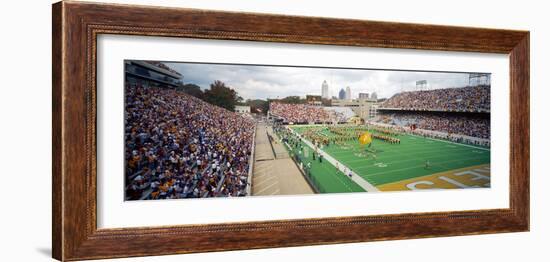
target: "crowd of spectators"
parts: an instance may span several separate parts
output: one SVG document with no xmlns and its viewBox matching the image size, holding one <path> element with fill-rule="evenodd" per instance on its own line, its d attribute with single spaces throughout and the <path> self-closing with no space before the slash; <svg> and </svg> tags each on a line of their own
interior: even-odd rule
<svg viewBox="0 0 550 262">
<path fill-rule="evenodd" d="M 125 158 L 126 200 L 145 199 L 164 199 L 218 197 L 223 196 L 245 196 L 246 192 L 255 123 L 250 119 L 175 90 L 156 87 L 130 86 L 125 86 Z"/>
<path fill-rule="evenodd" d="M 324 109 L 328 111 L 332 114 L 334 114 L 335 118 L 338 123 L 343 123 L 348 121 L 348 120 L 356 115 L 350 107 L 336 107 L 338 106 L 333 107 L 325 106 Z"/>
<path fill-rule="evenodd" d="M 287 104 L 276 102 L 270 102 L 270 113 L 275 116 L 282 118 L 284 122 L 291 123 L 327 123 L 331 122 L 336 119 L 336 112 L 331 112 L 327 110 L 320 106 L 317 106 L 305 104 Z"/>
<path fill-rule="evenodd" d="M 490 119 L 488 115 L 482 116 L 476 116 L 461 114 L 434 112 L 400 112 L 392 111 L 391 113 L 383 112 L 379 112 L 379 121 L 386 124 L 411 127 L 421 129 L 448 133 L 486 139 L 490 138 Z"/>
<path fill-rule="evenodd" d="M 447 111 L 448 112 L 490 112 L 490 86 L 482 85 L 478 86 L 470 86 L 459 88 L 450 88 L 421 91 L 412 91 L 399 93 L 386 100 L 381 106 L 381 108 L 395 108 L 407 110 Z"/>
<path fill-rule="evenodd" d="M 350 117 L 343 113 L 338 111 L 330 110 L 329 113 L 331 116 L 332 120 L 338 123 L 343 123 L 347 122 L 350 118 Z M 325 110 L 327 110 L 326 107 Z"/>
</svg>

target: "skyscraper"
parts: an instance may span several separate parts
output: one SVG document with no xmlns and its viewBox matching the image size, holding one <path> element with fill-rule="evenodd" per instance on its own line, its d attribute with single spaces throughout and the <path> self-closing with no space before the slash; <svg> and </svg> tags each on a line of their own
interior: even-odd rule
<svg viewBox="0 0 550 262">
<path fill-rule="evenodd" d="M 322 86 L 322 98 L 326 99 L 330 99 L 329 91 L 329 87 L 327 82 L 325 81 L 327 80 L 323 81 Z"/>
<path fill-rule="evenodd" d="M 351 90 L 349 86 L 347 87 L 346 88 L 345 95 L 345 99 L 350 100 L 352 99 Z"/>
<path fill-rule="evenodd" d="M 342 100 L 345 99 L 346 95 L 346 93 L 344 89 L 342 88 L 339 92 L 338 98 Z"/>
</svg>

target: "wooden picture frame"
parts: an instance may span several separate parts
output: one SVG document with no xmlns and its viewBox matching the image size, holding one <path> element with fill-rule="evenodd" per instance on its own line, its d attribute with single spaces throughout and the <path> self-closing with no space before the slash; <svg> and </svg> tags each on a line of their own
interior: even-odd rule
<svg viewBox="0 0 550 262">
<path fill-rule="evenodd" d="M 52 54 L 53 72 L 52 91 L 53 205 L 52 237 L 53 257 L 59 260 L 74 260 L 174 254 L 183 253 L 339 243 L 527 231 L 529 225 L 529 31 L 521 31 L 336 19 L 212 11 L 188 9 L 73 2 L 58 2 L 53 5 L 53 39 Z M 510 207 L 505 209 L 344 217 L 256 222 L 111 229 L 97 229 L 96 174 L 96 42 L 99 34 L 136 35 L 294 43 L 431 50 L 480 52 L 508 54 L 510 59 Z"/>
</svg>

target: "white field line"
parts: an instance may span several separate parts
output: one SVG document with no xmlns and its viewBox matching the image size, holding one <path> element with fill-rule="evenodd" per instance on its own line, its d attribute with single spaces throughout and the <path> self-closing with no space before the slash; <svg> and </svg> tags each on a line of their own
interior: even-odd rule
<svg viewBox="0 0 550 262">
<path fill-rule="evenodd" d="M 337 177 L 335 178 L 338 180 L 347 188 L 349 192 L 353 192 L 353 191 L 345 182 L 341 180 L 340 175 L 337 174 L 333 176 Z M 346 176 L 348 175 L 342 174 Z"/>
<path fill-rule="evenodd" d="M 400 145 L 399 149 L 394 149 L 383 151 L 386 152 L 392 152 L 407 153 L 412 152 L 421 154 L 425 153 L 443 151 L 456 151 L 469 150 L 471 149 L 456 147 L 451 149 L 447 148 L 442 148 L 434 150 L 417 151 L 416 147 L 415 147 L 408 145 Z M 457 143 L 448 141 L 433 139 L 429 138 L 432 140 L 448 143 L 455 144 L 459 146 L 461 146 L 473 148 L 481 150 L 490 151 L 489 149 L 476 147 L 474 146 Z M 348 151 L 350 150 L 336 150 L 332 152 L 336 154 L 337 154 L 350 152 Z M 346 143 L 350 146 L 357 146 L 352 144 Z M 402 147 L 405 146 L 405 148 Z"/>
<path fill-rule="evenodd" d="M 439 162 L 437 162 L 437 165 L 442 166 L 447 163 L 470 160 L 474 160 L 479 159 L 476 157 L 474 158 L 455 158 L 454 160 Z M 411 155 L 400 152 L 402 151 L 396 150 L 395 153 L 402 155 L 406 157 L 411 158 L 407 161 L 414 160 L 423 161 L 423 158 L 421 158 L 415 157 L 418 155 Z M 376 175 L 384 174 L 392 172 L 396 170 L 389 170 L 391 171 L 377 172 L 365 175 L 368 177 Z M 367 167 L 368 166 L 364 166 L 359 168 L 357 169 L 363 169 Z M 412 168 L 407 168 L 409 169 L 414 168 L 416 167 L 410 167 Z M 402 162 L 406 162 L 404 161 L 399 161 Z M 463 144 L 458 144 L 461 145 Z"/>
<path fill-rule="evenodd" d="M 409 135 L 417 137 L 429 139 L 430 140 L 442 142 L 452 144 L 469 147 L 482 150 L 489 151 L 490 151 L 490 149 L 479 147 L 471 145 L 458 143 L 441 139 L 437 139 L 428 137 L 424 137 L 419 135 L 413 134 L 404 132 L 406 133 L 400 133 L 402 134 Z M 323 124 L 316 124 L 314 125 L 289 125 L 285 126 L 288 127 L 293 133 L 294 131 L 291 127 L 295 126 L 296 127 L 314 127 L 327 126 Z"/>
<path fill-rule="evenodd" d="M 412 136 L 414 136 L 431 140 L 441 142 L 458 145 L 462 146 L 469 147 L 481 150 L 490 151 L 490 149 L 479 147 L 471 145 L 458 143 L 450 141 L 439 139 L 432 138 L 428 137 L 424 137 L 419 135 L 413 134 L 411 134 L 405 133 Z"/>
<path fill-rule="evenodd" d="M 349 192 L 353 192 L 353 190 L 343 181 L 341 179 L 339 176 L 340 175 L 335 175 L 336 179 L 338 180 L 347 188 Z M 285 143 L 288 147 L 288 149 L 289 147 L 291 151 L 292 149 L 289 144 L 285 142 Z M 312 149 L 313 151 L 313 148 L 314 147 L 310 146 Z M 345 174 L 344 174 L 344 175 L 348 176 Z M 308 145 L 309 147 L 309 144 Z"/>
<path fill-rule="evenodd" d="M 410 159 L 399 161 L 392 161 L 391 164 L 401 163 L 404 162 L 408 162 L 412 160 L 416 160 L 418 158 L 411 158 L 411 155 L 408 155 L 409 152 L 415 152 L 414 156 L 422 155 L 430 153 L 450 151 L 457 152 L 465 150 L 472 150 L 465 147 L 471 147 L 476 149 L 485 150 L 489 150 L 484 148 L 480 148 L 468 145 L 458 143 L 450 142 L 442 140 L 432 139 L 437 141 L 455 144 L 459 146 L 452 149 L 442 148 L 434 150 L 429 150 L 419 151 L 414 149 L 414 147 L 406 147 L 405 150 L 394 149 L 385 151 L 387 153 L 394 153 L 404 155 Z M 344 153 L 349 153 L 345 150 L 336 150 L 331 153 L 338 155 Z M 385 161 L 388 159 L 393 159 L 390 157 L 381 157 L 376 160 L 378 162 Z M 345 162 L 352 163 L 359 162 L 364 160 L 351 160 Z M 350 157 L 340 157 L 343 159 L 350 159 Z M 464 147 L 460 148 L 460 146 L 464 146 Z M 411 148 L 413 150 L 407 150 Z M 353 144 L 349 146 L 354 146 Z M 425 137 L 420 137 L 423 138 Z M 362 168 L 364 167 L 359 167 Z"/>
<path fill-rule="evenodd" d="M 460 152 L 461 151 L 471 150 L 473 149 L 465 148 L 461 148 L 457 147 L 453 148 L 443 148 L 424 150 L 418 150 L 416 147 L 408 146 L 403 147 L 403 145 L 396 145 L 396 147 L 389 150 L 386 150 L 383 152 L 388 153 L 395 153 L 393 152 L 408 153 L 423 154 L 442 151 Z M 350 150 L 346 150 L 342 149 L 343 150 L 334 150 L 332 153 L 339 155 L 340 154 L 348 153 L 349 151 Z M 351 145 L 348 145 L 353 147 L 357 145 L 355 145 L 349 144 Z"/>
<path fill-rule="evenodd" d="M 351 171 L 352 173 L 352 178 L 350 178 L 368 192 L 378 192 L 381 190 L 378 190 L 375 186 L 368 182 L 353 171 Z M 336 167 L 337 165 L 339 170 L 340 171 L 346 175 L 347 175 L 344 171 L 344 169 L 351 170 L 343 164 L 335 159 L 331 156 L 322 150 L 320 148 L 319 151 L 323 156 L 325 159 L 327 161 Z M 312 143 L 305 139 L 300 136 L 302 141 L 307 145 L 314 150 L 316 148 L 315 147 Z M 296 135 L 294 131 L 290 128 L 289 128 L 291 132 L 295 134 Z"/>
<path fill-rule="evenodd" d="M 441 150 L 436 150 L 418 151 L 414 154 L 407 154 L 410 152 L 404 152 L 397 150 L 385 151 L 385 153 L 393 153 L 397 154 L 406 155 L 408 159 L 399 161 L 392 161 L 388 163 L 394 164 L 411 161 L 413 159 L 419 159 L 417 158 L 413 158 L 412 155 L 417 156 L 425 155 L 428 154 L 432 154 L 436 152 L 444 152 L 449 150 L 443 149 L 439 149 Z M 392 157 L 381 157 L 376 159 L 377 162 L 381 162 L 394 158 Z M 365 160 L 360 159 L 358 160 L 350 160 L 345 162 L 351 163 L 360 162 Z M 353 159 L 350 157 L 340 157 L 343 159 Z M 337 152 L 339 153 L 343 152 L 342 150 L 341 152 Z"/>
<path fill-rule="evenodd" d="M 482 148 L 474 146 L 463 144 L 442 140 L 419 136 L 418 135 L 408 134 L 409 135 L 441 142 L 458 145 L 460 146 L 469 147 L 481 150 L 490 151 L 490 149 Z M 372 177 L 389 173 L 396 171 L 400 171 L 412 169 L 424 166 L 423 164 L 418 166 L 414 166 L 401 169 L 393 170 L 389 171 L 377 172 L 364 175 L 367 177 Z M 337 165 L 334 163 L 339 163 L 339 168 L 343 173 L 343 169 L 347 167 L 320 149 L 321 154 L 332 164 L 335 166 Z M 352 180 L 354 181 L 368 191 L 369 191 L 364 185 L 353 178 L 358 178 L 363 181 L 367 184 L 375 188 L 374 186 L 352 171 L 353 176 Z M 439 163 L 440 165 L 459 161 L 472 160 L 478 158 L 461 158 L 453 160 L 447 161 Z M 306 144 L 312 148 L 315 148 L 312 143 L 305 139 L 301 138 Z M 412 157 L 413 158 L 403 162 L 414 160 L 422 160 L 418 158 Z M 360 169 L 371 168 L 367 166 L 357 168 Z M 395 150 L 395 153 L 404 154 L 398 150 Z M 295 135 L 295 131 L 289 128 Z M 379 191 L 378 189 L 371 191 Z"/>
<path fill-rule="evenodd" d="M 342 172 L 341 176 L 340 174 L 337 174 L 339 173 L 333 175 L 337 180 L 347 188 L 349 192 L 353 192 L 352 188 L 340 178 L 343 176 L 347 178 L 346 179 L 348 178 L 347 175 Z M 325 167 L 323 167 L 324 170 L 328 169 Z M 331 172 L 329 171 L 330 172 L 326 174 L 328 174 Z"/>
<path fill-rule="evenodd" d="M 417 166 L 412 166 L 404 168 L 391 170 L 387 171 L 380 172 L 376 172 L 365 174 L 365 176 L 370 177 L 386 174 L 391 173 L 397 171 L 402 171 L 416 168 L 426 166 L 424 165 L 415 165 Z M 446 164 L 460 161 L 475 160 L 471 158 L 466 158 L 464 159 L 459 159 L 448 161 L 442 162 L 438 162 L 437 165 L 440 166 L 444 166 L 444 164 Z M 356 169 L 360 169 L 371 168 L 367 166 L 363 166 Z M 451 171 L 454 169 L 452 169 L 445 171 L 440 171 L 443 172 Z M 420 160 L 418 159 L 412 159 L 415 160 Z"/>
</svg>

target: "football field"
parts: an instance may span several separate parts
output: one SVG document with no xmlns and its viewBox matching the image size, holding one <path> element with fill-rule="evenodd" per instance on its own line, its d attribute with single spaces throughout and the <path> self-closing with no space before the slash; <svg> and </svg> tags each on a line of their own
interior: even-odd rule
<svg viewBox="0 0 550 262">
<path fill-rule="evenodd" d="M 400 134 L 392 137 L 399 138 L 400 143 L 391 143 L 374 138 L 370 146 L 360 145 L 357 139 L 335 143 L 320 147 L 318 151 L 326 157 L 321 161 L 312 159 L 315 151 L 313 144 L 302 136 L 299 146 L 286 144 L 287 149 L 292 153 L 297 156 L 302 165 L 309 166 L 309 176 L 322 193 L 378 191 L 392 191 L 426 189 L 474 188 L 483 187 L 490 187 L 490 149 L 407 134 Z M 293 133 L 302 135 L 309 129 L 314 128 L 317 135 L 329 137 L 337 136 L 324 126 L 289 126 Z M 378 133 L 374 130 L 369 130 L 373 135 Z M 352 177 L 347 176 L 351 169 Z"/>
</svg>

